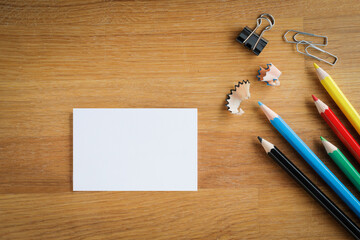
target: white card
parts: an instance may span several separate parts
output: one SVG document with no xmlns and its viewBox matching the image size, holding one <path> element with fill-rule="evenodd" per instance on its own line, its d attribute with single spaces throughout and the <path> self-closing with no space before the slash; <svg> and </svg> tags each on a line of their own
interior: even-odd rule
<svg viewBox="0 0 360 240">
<path fill-rule="evenodd" d="M 197 109 L 164 109 L 73 109 L 73 191 L 197 191 Z"/>
</svg>

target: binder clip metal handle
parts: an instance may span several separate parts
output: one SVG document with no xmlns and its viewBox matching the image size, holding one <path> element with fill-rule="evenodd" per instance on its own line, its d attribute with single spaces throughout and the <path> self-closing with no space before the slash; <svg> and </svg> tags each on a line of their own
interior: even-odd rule
<svg viewBox="0 0 360 240">
<path fill-rule="evenodd" d="M 246 47 L 251 50 L 254 54 L 259 55 L 263 49 L 267 44 L 268 41 L 262 37 L 265 32 L 269 30 L 275 25 L 275 21 L 274 17 L 270 14 L 266 13 L 263 13 L 257 18 L 256 23 L 257 23 L 256 27 L 252 30 L 248 27 L 246 26 L 236 39 L 239 43 L 241 43 Z M 259 35 L 255 31 L 261 26 L 262 22 L 262 20 L 264 20 L 268 21 L 269 25 L 266 26 Z"/>
</svg>

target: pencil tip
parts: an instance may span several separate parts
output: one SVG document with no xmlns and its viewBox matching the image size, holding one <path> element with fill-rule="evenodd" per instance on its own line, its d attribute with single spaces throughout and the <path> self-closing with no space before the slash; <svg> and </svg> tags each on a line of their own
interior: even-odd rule
<svg viewBox="0 0 360 240">
<path fill-rule="evenodd" d="M 325 149 L 328 154 L 332 153 L 337 150 L 339 149 L 334 145 L 328 141 L 324 138 L 321 137 L 322 143 Z"/>
<path fill-rule="evenodd" d="M 259 101 L 258 102 L 259 106 L 263 105 L 263 103 Z"/>
<path fill-rule="evenodd" d="M 316 69 L 320 68 L 319 67 L 316 63 L 313 63 L 313 64 L 315 68 Z"/>
<path fill-rule="evenodd" d="M 257 137 L 261 144 L 262 141 L 262 138 L 258 136 L 259 137 Z"/>
<path fill-rule="evenodd" d="M 316 96 L 312 95 L 313 100 L 315 101 L 319 100 L 318 99 Z"/>
</svg>

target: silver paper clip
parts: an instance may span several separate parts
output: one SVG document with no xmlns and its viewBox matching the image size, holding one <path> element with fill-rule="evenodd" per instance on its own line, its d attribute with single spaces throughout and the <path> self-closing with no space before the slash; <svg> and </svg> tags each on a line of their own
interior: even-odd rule
<svg viewBox="0 0 360 240">
<path fill-rule="evenodd" d="M 316 59 L 320 61 L 322 61 L 333 66 L 334 65 L 335 65 L 338 59 L 337 56 L 334 55 L 316 46 L 310 42 L 303 40 L 296 43 L 296 45 L 297 52 L 298 52 L 305 55 Z M 323 53 L 327 54 L 335 59 L 334 60 L 333 62 L 330 62 L 326 60 L 311 54 L 308 52 L 308 48 L 312 48 L 317 50 Z M 300 51 L 298 45 L 301 44 L 309 44 L 305 47 L 304 52 Z"/>
<path fill-rule="evenodd" d="M 331 65 L 335 65 L 338 59 L 338 57 L 318 47 L 319 46 L 326 46 L 328 43 L 328 38 L 325 36 L 318 35 L 294 30 L 288 30 L 283 36 L 284 40 L 289 43 L 293 43 L 296 44 L 296 51 L 302 54 L 313 58 Z M 296 39 L 297 34 L 298 35 L 305 35 L 314 37 L 323 38 L 325 42 L 321 43 L 313 43 L 312 41 L 300 40 Z M 334 58 L 334 62 L 330 62 L 324 59 L 314 55 L 310 53 L 308 49 L 314 49 L 326 54 Z M 286 36 L 289 32 L 294 32 L 296 33 L 292 37 L 294 41 L 292 41 L 288 40 Z M 304 51 L 300 51 L 299 48 L 299 44 L 302 45 L 308 45 L 304 47 Z"/>
<path fill-rule="evenodd" d="M 310 43 L 314 45 L 321 46 L 326 46 L 328 43 L 328 38 L 326 36 L 318 35 L 310 33 L 293 30 L 288 30 L 283 36 L 284 40 L 289 43 L 298 43 L 302 41 L 303 41 L 307 42 L 302 44 Z M 324 42 L 322 43 L 315 43 L 311 41 L 301 40 L 296 39 L 297 34 L 298 35 L 303 35 L 315 37 L 319 38 L 323 38 L 324 40 Z M 294 41 L 291 41 L 286 38 L 286 36 L 289 32 L 293 32 L 295 33 L 292 38 L 293 38 Z"/>
</svg>

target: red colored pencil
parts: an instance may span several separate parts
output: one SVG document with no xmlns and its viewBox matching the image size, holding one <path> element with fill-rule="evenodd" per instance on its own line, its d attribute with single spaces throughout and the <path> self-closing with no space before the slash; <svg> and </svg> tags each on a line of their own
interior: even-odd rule
<svg viewBox="0 0 360 240">
<path fill-rule="evenodd" d="M 312 96 L 313 98 L 316 106 L 319 112 L 323 118 L 331 128 L 338 137 L 348 149 L 360 164 L 360 146 L 347 130 L 344 126 L 329 107 L 324 103 L 313 95 Z"/>
</svg>

